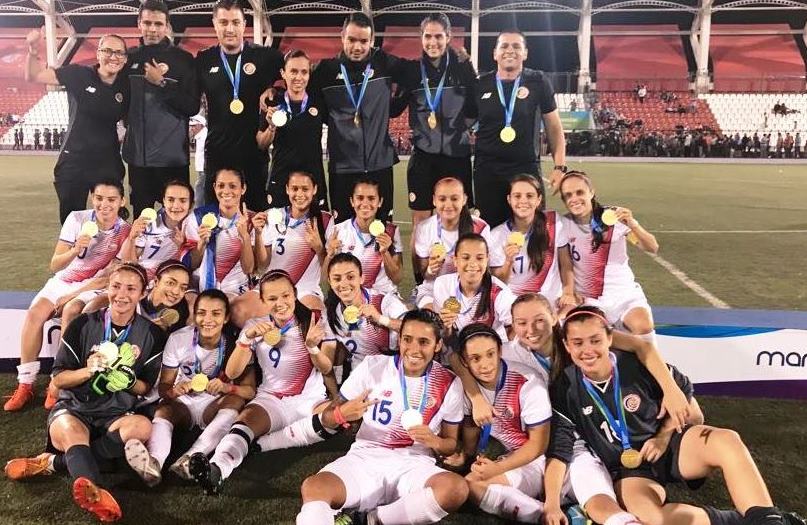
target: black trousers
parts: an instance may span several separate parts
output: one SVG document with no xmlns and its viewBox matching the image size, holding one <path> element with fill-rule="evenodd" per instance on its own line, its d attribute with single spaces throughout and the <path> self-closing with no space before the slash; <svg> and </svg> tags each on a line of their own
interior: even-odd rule
<svg viewBox="0 0 807 525">
<path fill-rule="evenodd" d="M 393 177 L 393 167 L 383 169 L 368 172 L 350 173 L 334 173 L 329 168 L 329 190 L 331 210 L 335 213 L 337 223 L 352 217 L 354 213 L 350 200 L 355 182 L 362 179 L 378 181 L 380 194 L 383 199 L 383 203 L 378 212 L 377 217 L 383 221 L 392 219 L 393 202 L 394 198 Z"/>
<path fill-rule="evenodd" d="M 61 156 L 54 169 L 54 185 L 59 203 L 59 211 L 60 223 L 63 224 L 68 215 L 73 211 L 84 210 L 88 208 L 87 203 L 89 193 L 97 181 L 104 180 L 122 181 L 124 174 L 123 163 L 103 164 L 92 166 L 80 166 L 72 160 L 65 162 Z"/>
<path fill-rule="evenodd" d="M 542 199 L 541 210 L 545 207 L 546 199 L 540 165 L 539 163 L 505 163 L 497 159 L 492 159 L 476 156 L 474 164 L 474 174 L 473 178 L 475 202 L 481 216 L 492 228 L 502 223 L 510 217 L 511 211 L 506 199 L 510 189 L 510 181 L 512 176 L 519 174 L 527 174 L 535 176 L 541 188 Z"/>
<path fill-rule="evenodd" d="M 189 165 L 174 167 L 140 167 L 128 164 L 129 182 L 131 191 L 129 199 L 133 209 L 133 215 L 136 219 L 144 208 L 154 207 L 155 203 L 160 201 L 165 184 L 173 180 L 178 180 L 189 183 Z"/>
</svg>

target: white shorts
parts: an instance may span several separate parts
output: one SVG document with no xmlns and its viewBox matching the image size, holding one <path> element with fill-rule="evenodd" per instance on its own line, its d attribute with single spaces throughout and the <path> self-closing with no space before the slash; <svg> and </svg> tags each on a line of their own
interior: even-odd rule
<svg viewBox="0 0 807 525">
<path fill-rule="evenodd" d="M 408 494 L 424 487 L 430 477 L 447 471 L 436 466 L 434 458 L 420 454 L 410 454 L 404 449 L 389 449 L 367 446 L 358 448 L 354 445 L 346 454 L 322 468 L 319 472 L 329 472 L 341 479 L 345 486 L 346 494 L 344 508 L 366 511 L 395 501 Z"/>
<path fill-rule="evenodd" d="M 641 285 L 634 283 L 634 287 L 622 289 L 599 297 L 595 299 L 586 297 L 585 304 L 598 307 L 603 310 L 609 323 L 616 325 L 622 322 L 626 314 L 631 310 L 635 308 L 643 308 L 652 313 L 651 308 L 643 291 Z"/>
<path fill-rule="evenodd" d="M 206 427 L 204 420 L 204 413 L 208 406 L 220 398 L 206 392 L 188 393 L 177 398 L 177 400 L 188 408 L 191 418 L 191 424 L 201 429 Z"/>
<path fill-rule="evenodd" d="M 84 285 L 85 281 L 69 283 L 63 281 L 55 277 L 51 277 L 31 302 L 31 307 L 40 299 L 44 299 L 55 305 L 60 298 L 72 293 Z"/>
<path fill-rule="evenodd" d="M 567 496 L 577 501 L 580 506 L 584 508 L 587 502 L 596 495 L 605 495 L 616 501 L 612 480 L 608 472 L 600 460 L 589 451 L 582 440 L 575 441 L 573 459 L 568 466 L 566 478 L 563 485 L 569 484 L 570 490 Z"/>
<path fill-rule="evenodd" d="M 103 293 L 107 290 L 100 289 L 102 290 L 91 290 L 85 291 L 80 293 L 76 298 L 82 302 L 86 305 Z"/>
<path fill-rule="evenodd" d="M 543 488 L 546 463 L 546 458 L 542 455 L 527 464 L 504 473 L 511 487 L 515 488 L 530 497 L 536 498 L 544 492 Z M 567 481 L 564 481 L 564 485 L 561 494 L 565 494 L 568 492 Z"/>
<path fill-rule="evenodd" d="M 304 417 L 310 417 L 317 406 L 327 400 L 324 383 L 321 388 L 304 389 L 302 393 L 296 396 L 279 397 L 271 393 L 259 389 L 255 398 L 246 405 L 256 405 L 260 407 L 268 414 L 271 424 L 270 432 L 276 431 L 283 428 Z"/>
</svg>

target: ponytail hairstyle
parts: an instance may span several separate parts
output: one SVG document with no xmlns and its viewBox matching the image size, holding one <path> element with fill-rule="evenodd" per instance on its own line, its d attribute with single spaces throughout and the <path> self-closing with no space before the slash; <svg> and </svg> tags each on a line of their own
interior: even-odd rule
<svg viewBox="0 0 807 525">
<path fill-rule="evenodd" d="M 548 246 L 549 241 L 546 229 L 546 217 L 544 213 L 541 209 L 536 209 L 532 223 L 530 226 L 531 234 L 527 246 L 527 252 L 529 260 L 529 268 L 537 273 L 541 271 L 544 263 L 544 256 L 547 250 L 552 248 Z M 517 174 L 510 179 L 510 189 L 512 189 L 515 183 L 522 182 L 529 184 L 534 188 L 541 199 L 545 198 L 538 181 L 534 176 L 527 174 Z"/>
<path fill-rule="evenodd" d="M 595 253 L 604 241 L 604 234 L 610 227 L 602 223 L 602 215 L 605 209 L 597 200 L 595 195 L 591 199 L 592 209 L 591 227 L 592 239 L 592 248 Z M 571 178 L 577 178 L 581 180 L 587 185 L 589 189 L 593 189 L 593 184 L 587 174 L 582 171 L 570 170 L 561 178 L 560 188 L 565 181 Z"/>
<path fill-rule="evenodd" d="M 561 343 L 565 342 L 567 338 L 569 324 L 580 323 L 590 319 L 599 319 L 602 323 L 606 334 L 610 336 L 613 330 L 604 313 L 600 308 L 589 305 L 581 305 L 569 311 L 560 329 Z M 563 356 L 563 359 L 558 359 L 558 366 L 560 366 L 558 374 L 567 367 L 573 363 L 570 354 L 566 351 L 560 351 L 559 347 L 556 351 L 558 357 Z M 553 362 L 553 375 L 556 368 Z"/>
<path fill-rule="evenodd" d="M 500 353 L 502 349 L 502 340 L 498 333 L 491 327 L 483 323 L 476 322 L 466 326 L 458 333 L 458 340 L 460 348 L 461 357 L 465 360 L 467 356 L 466 350 L 468 341 L 477 337 L 485 337 L 494 341 Z"/>
<path fill-rule="evenodd" d="M 458 228 L 458 236 L 474 232 L 474 227 L 473 218 L 468 207 L 467 202 L 468 195 L 465 192 L 465 188 L 462 182 L 458 178 L 451 176 L 444 177 L 437 181 L 434 186 L 435 190 L 439 185 L 455 183 L 460 185 L 463 189 L 463 194 L 466 198 L 466 204 L 463 205 L 459 215 Z"/>
<path fill-rule="evenodd" d="M 529 292 L 518 296 L 514 301 L 511 307 L 511 313 L 518 305 L 531 302 L 538 302 L 542 304 L 546 310 L 553 314 L 556 320 L 551 328 L 552 332 L 551 338 L 552 342 L 552 348 L 550 357 L 551 361 L 550 381 L 557 379 L 569 362 L 569 356 L 564 350 L 563 339 L 560 322 L 550 301 L 542 294 L 533 292 Z"/>
<path fill-rule="evenodd" d="M 307 171 L 300 169 L 295 169 L 290 172 L 287 180 L 295 175 L 307 177 L 311 182 L 315 190 L 312 196 L 311 202 L 309 206 L 309 220 L 314 220 L 316 224 L 322 244 L 324 247 L 327 243 L 325 236 L 325 229 L 322 217 L 322 214 L 319 202 L 317 199 L 318 186 L 313 174 Z"/>
<path fill-rule="evenodd" d="M 479 290 L 480 298 L 476 311 L 474 314 L 474 320 L 479 320 L 487 318 L 491 313 L 492 306 L 491 301 L 492 277 L 490 270 L 489 263 L 483 275 Z M 480 242 L 484 244 L 487 253 L 489 253 L 488 245 L 485 239 L 479 234 L 473 232 L 460 235 L 455 246 L 454 255 L 456 260 L 459 249 L 464 242 Z"/>
<path fill-rule="evenodd" d="M 125 192 L 122 180 L 112 178 L 108 178 L 97 181 L 91 186 L 91 193 L 94 193 L 99 186 L 104 186 L 113 187 L 118 190 L 119 194 L 122 199 L 125 198 Z M 118 215 L 121 219 L 126 220 L 129 218 L 129 212 L 125 205 L 121 205 L 118 211 Z"/>
<path fill-rule="evenodd" d="M 342 327 L 337 317 L 337 309 L 341 301 L 330 285 L 324 301 L 328 318 L 328 323 L 334 333 L 339 333 Z M 344 263 L 353 264 L 358 270 L 360 278 L 362 275 L 362 268 L 360 260 L 352 254 L 348 252 L 340 252 L 332 257 L 327 267 L 326 273 L 329 279 L 330 270 L 337 264 Z"/>
<path fill-rule="evenodd" d="M 264 299 L 263 284 L 281 280 L 287 281 L 293 290 L 295 299 L 294 316 L 297 321 L 301 331 L 303 338 L 308 331 L 310 326 L 312 311 L 299 301 L 295 285 L 289 274 L 285 271 L 281 269 L 275 269 L 269 271 L 261 277 L 258 285 L 259 289 L 259 293 L 262 300 Z"/>
</svg>

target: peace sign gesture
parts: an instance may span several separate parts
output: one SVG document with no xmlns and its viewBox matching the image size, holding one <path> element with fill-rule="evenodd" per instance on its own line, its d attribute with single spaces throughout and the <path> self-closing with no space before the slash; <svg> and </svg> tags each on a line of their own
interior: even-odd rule
<svg viewBox="0 0 807 525">
<path fill-rule="evenodd" d="M 307 348 L 318 347 L 324 337 L 324 330 L 321 320 L 316 321 L 314 312 L 312 311 L 310 322 L 305 338 L 305 343 Z"/>
<path fill-rule="evenodd" d="M 250 219 L 248 210 L 245 202 L 242 202 L 241 209 L 241 213 L 237 220 L 236 227 L 240 237 L 243 239 L 249 239 L 249 229 Z"/>
<path fill-rule="evenodd" d="M 362 418 L 368 408 L 378 403 L 379 399 L 367 399 L 372 389 L 366 389 L 358 396 L 346 402 L 339 407 L 344 418 L 348 421 L 356 421 Z"/>
<path fill-rule="evenodd" d="M 320 254 L 323 252 L 324 248 L 322 241 L 319 234 L 319 227 L 315 218 L 311 218 L 305 222 L 305 239 L 309 246 L 315 253 Z"/>
</svg>

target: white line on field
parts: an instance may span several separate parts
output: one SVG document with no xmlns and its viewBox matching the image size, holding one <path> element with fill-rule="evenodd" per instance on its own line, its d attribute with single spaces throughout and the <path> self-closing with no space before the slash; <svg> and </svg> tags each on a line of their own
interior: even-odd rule
<svg viewBox="0 0 807 525">
<path fill-rule="evenodd" d="M 683 284 L 714 307 L 721 309 L 731 309 L 729 305 L 714 295 L 693 280 L 685 273 L 673 264 L 660 256 L 646 253 L 653 260 L 669 272 Z"/>
</svg>

